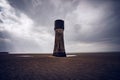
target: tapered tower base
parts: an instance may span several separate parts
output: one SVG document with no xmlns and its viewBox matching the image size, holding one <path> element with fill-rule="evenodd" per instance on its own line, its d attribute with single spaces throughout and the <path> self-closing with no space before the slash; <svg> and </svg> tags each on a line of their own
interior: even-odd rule
<svg viewBox="0 0 120 80">
<path fill-rule="evenodd" d="M 52 54 L 54 55 L 52 56 L 61 57 L 66 57 L 66 53 L 64 52 L 56 52 Z"/>
</svg>

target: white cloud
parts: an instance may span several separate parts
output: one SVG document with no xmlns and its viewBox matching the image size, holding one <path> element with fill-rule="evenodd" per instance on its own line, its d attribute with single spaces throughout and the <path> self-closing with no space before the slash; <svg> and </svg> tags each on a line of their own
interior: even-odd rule
<svg viewBox="0 0 120 80">
<path fill-rule="evenodd" d="M 37 32 L 33 31 L 33 28 L 37 27 L 39 27 L 34 25 L 34 21 L 28 17 L 28 16 L 21 12 L 17 11 L 12 7 L 11 7 L 7 1 L 8 0 L 2 0 L 0 1 L 0 5 L 2 8 L 2 12 L 0 14 L 0 18 L 2 19 L 3 23 L 1 23 L 0 29 L 3 31 L 5 31 L 9 33 L 9 38 L 8 36 L 9 42 L 11 45 L 8 44 L 7 46 L 12 47 L 9 51 L 14 52 L 41 52 L 39 53 L 46 52 L 50 52 L 51 47 L 50 49 L 49 47 L 51 46 L 51 42 L 52 43 L 50 39 L 54 38 L 46 31 L 43 30 L 45 30 L 43 26 L 43 29 L 41 26 L 40 31 L 41 32 Z M 5 37 L 4 40 L 6 40 Z M 49 44 L 50 46 L 48 46 Z"/>
</svg>

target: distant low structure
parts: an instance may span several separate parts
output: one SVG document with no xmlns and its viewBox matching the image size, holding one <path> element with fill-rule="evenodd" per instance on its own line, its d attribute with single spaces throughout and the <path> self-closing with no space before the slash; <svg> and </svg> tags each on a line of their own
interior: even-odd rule
<svg viewBox="0 0 120 80">
<path fill-rule="evenodd" d="M 53 56 L 60 57 L 66 57 L 66 55 L 64 43 L 64 21 L 62 20 L 56 20 L 55 23 L 55 28 L 54 26 L 55 34 L 55 40 L 54 47 Z"/>
<path fill-rule="evenodd" d="M 10 53 L 8 52 L 0 52 L 0 55 L 8 55 Z"/>
</svg>

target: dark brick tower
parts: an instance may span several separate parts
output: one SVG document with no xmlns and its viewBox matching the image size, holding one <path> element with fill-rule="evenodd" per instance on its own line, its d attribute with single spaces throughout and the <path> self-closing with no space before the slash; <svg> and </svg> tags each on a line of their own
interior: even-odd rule
<svg viewBox="0 0 120 80">
<path fill-rule="evenodd" d="M 55 28 L 54 26 L 55 34 L 55 42 L 54 47 L 53 56 L 60 57 L 66 57 L 65 49 L 64 44 L 64 21 L 62 20 L 56 20 L 55 23 Z"/>
</svg>

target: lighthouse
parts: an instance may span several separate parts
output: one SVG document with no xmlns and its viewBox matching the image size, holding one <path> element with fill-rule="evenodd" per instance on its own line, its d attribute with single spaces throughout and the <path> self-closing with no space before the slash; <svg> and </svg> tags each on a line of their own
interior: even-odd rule
<svg viewBox="0 0 120 80">
<path fill-rule="evenodd" d="M 54 26 L 55 34 L 55 41 L 54 45 L 53 56 L 60 57 L 66 57 L 66 55 L 64 43 L 64 21 L 62 20 L 55 20 L 55 24 L 54 22 L 55 28 Z"/>
</svg>

